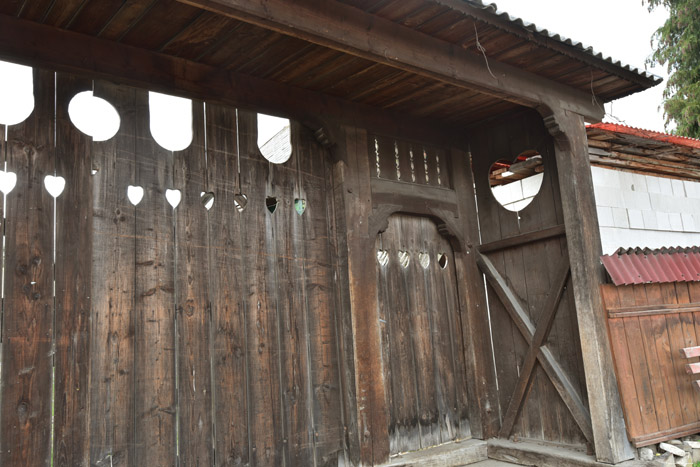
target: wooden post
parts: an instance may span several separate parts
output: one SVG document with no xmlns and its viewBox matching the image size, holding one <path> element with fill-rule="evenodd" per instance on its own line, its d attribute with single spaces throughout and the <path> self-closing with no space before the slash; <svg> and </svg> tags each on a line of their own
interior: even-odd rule
<svg viewBox="0 0 700 467">
<path fill-rule="evenodd" d="M 341 291 L 341 329 L 339 338 L 344 342 L 343 371 L 351 377 L 345 381 L 349 387 L 344 391 L 355 394 L 344 394 L 347 416 L 345 422 L 349 454 L 353 463 L 368 465 L 380 464 L 389 458 L 388 415 L 381 359 L 381 337 L 377 309 L 377 287 L 375 245 L 375 233 L 369 229 L 369 219 L 372 209 L 367 138 L 367 131 L 345 126 L 339 149 L 344 153 L 334 168 L 334 204 L 336 212 L 337 237 L 340 284 L 348 284 L 347 289 Z"/>
<path fill-rule="evenodd" d="M 577 114 L 558 109 L 544 117 L 545 125 L 554 138 L 556 159 L 560 185 L 568 248 L 585 373 L 596 455 L 600 462 L 617 463 L 633 457 L 633 451 L 628 441 L 616 380 L 599 287 L 603 280 L 603 272 L 600 264 L 601 246 L 590 165 L 587 152 L 587 143 L 583 117 Z"/>
</svg>

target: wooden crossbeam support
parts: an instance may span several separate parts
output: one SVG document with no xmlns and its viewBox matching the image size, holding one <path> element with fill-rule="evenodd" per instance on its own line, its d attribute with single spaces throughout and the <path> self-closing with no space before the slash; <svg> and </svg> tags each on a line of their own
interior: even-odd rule
<svg viewBox="0 0 700 467">
<path fill-rule="evenodd" d="M 567 256 L 562 256 L 556 269 L 555 276 L 557 280 L 552 286 L 538 323 L 536 332 L 529 344 L 529 349 L 521 366 L 520 375 L 513 393 L 501 427 L 500 436 L 504 438 L 509 437 L 523 402 L 527 386 L 532 376 L 535 365 L 540 348 L 544 345 L 550 330 L 569 277 L 569 264 Z"/>
<path fill-rule="evenodd" d="M 695 363 L 686 364 L 685 368 L 687 374 L 699 374 L 700 372 L 700 363 L 697 362 Z"/>
<path fill-rule="evenodd" d="M 430 36 L 337 1 L 317 0 L 177 0 L 294 37 L 370 60 L 461 87 L 475 90 L 530 107 L 546 106 L 563 108 L 583 115 L 593 121 L 600 121 L 604 113 L 603 107 L 592 100 L 591 95 L 491 59 L 487 63 L 483 56 Z"/>
<path fill-rule="evenodd" d="M 537 359 L 580 428 L 587 440 L 592 443 L 593 437 L 590 414 L 577 391 L 556 358 L 546 346 L 542 346 L 537 354 Z M 535 328 L 516 294 L 511 290 L 506 281 L 487 256 L 477 253 L 477 264 L 494 290 L 526 341 L 533 342 L 535 333 Z"/>
<path fill-rule="evenodd" d="M 478 249 L 483 254 L 515 247 L 551 238 L 565 235 L 565 229 L 564 225 L 559 225 L 549 228 L 517 235 L 481 245 Z"/>
<path fill-rule="evenodd" d="M 349 123 L 361 122 L 364 126 L 387 134 L 441 144 L 454 140 L 462 131 L 456 128 L 441 128 L 433 122 L 408 117 L 400 114 L 268 80 L 216 68 L 211 66 L 102 39 L 35 23 L 0 14 L 0 59 L 51 70 L 73 73 L 95 79 L 100 78 L 119 83 L 191 98 L 195 98 L 296 119 L 304 123 L 317 123 L 319 116 L 340 122 Z"/>
</svg>

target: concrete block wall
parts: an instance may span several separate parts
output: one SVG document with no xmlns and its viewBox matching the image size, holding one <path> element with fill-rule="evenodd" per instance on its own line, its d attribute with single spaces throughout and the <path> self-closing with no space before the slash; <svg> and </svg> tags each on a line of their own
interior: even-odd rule
<svg viewBox="0 0 700 467">
<path fill-rule="evenodd" d="M 610 254 L 620 247 L 644 247 L 655 248 L 675 246 L 700 246 L 700 182 L 685 181 L 597 167 L 591 167 L 601 236 L 604 254 Z"/>
</svg>

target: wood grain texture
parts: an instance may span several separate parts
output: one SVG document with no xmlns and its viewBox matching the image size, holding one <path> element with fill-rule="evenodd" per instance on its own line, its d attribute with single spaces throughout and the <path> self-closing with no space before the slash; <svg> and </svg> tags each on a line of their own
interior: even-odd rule
<svg viewBox="0 0 700 467">
<path fill-rule="evenodd" d="M 134 422 L 135 436 L 134 463 L 143 465 L 174 464 L 176 456 L 175 323 L 174 301 L 174 248 L 172 222 L 172 208 L 167 202 L 164 188 L 172 176 L 172 154 L 160 146 L 151 135 L 150 128 L 148 92 L 140 90 L 136 95 L 135 162 L 135 185 L 141 186 L 144 191 L 143 199 L 134 207 L 135 219 L 134 328 Z"/>
<path fill-rule="evenodd" d="M 56 325 L 54 439 L 54 466 L 89 465 L 90 437 L 84 434 L 89 432 L 90 362 L 90 338 L 93 226 L 93 211 L 92 140 L 73 125 L 68 114 L 68 104 L 75 94 L 92 88 L 92 81 L 58 73 L 56 77 L 56 175 L 64 178 L 66 183 L 63 193 L 56 199 L 55 282 Z"/>
<path fill-rule="evenodd" d="M 257 421 L 250 415 L 251 385 L 249 378 L 249 367 L 250 355 L 247 342 L 248 299 L 246 293 L 248 289 L 248 254 L 243 241 L 245 230 L 250 229 L 256 213 L 252 211 L 255 201 L 251 199 L 248 207 L 241 214 L 235 209 L 233 197 L 238 192 L 237 179 L 236 140 L 238 136 L 235 109 L 207 103 L 207 167 L 208 189 L 215 194 L 215 205 L 208 213 L 209 227 L 209 249 L 210 273 L 209 278 L 212 308 L 212 340 L 213 388 L 215 400 L 227 402 L 217 405 L 214 413 L 216 429 L 215 449 L 218 463 L 226 466 L 250 463 L 252 446 L 249 442 L 252 430 L 251 424 Z M 241 162 L 242 170 L 252 171 L 247 153 Z M 248 197 L 252 196 L 247 182 L 244 192 Z"/>
<path fill-rule="evenodd" d="M 93 165 L 96 171 L 93 184 L 93 224 L 92 299 L 90 393 L 90 464 L 98 464 L 110 462 L 120 465 L 129 465 L 134 462 L 134 308 L 134 293 L 135 216 L 134 208 L 127 198 L 127 186 L 134 183 L 136 90 L 97 81 L 95 85 L 95 95 L 104 98 L 116 108 L 121 118 L 120 128 L 114 138 L 104 142 L 93 142 Z"/>
<path fill-rule="evenodd" d="M 16 187 L 6 198 L 5 259 L 4 309 L 2 327 L 3 354 L 0 413 L 2 424 L 0 431 L 0 465 L 45 465 L 49 463 L 50 452 L 52 379 L 54 326 L 53 285 L 53 199 L 44 188 L 44 176 L 54 173 L 54 72 L 34 70 L 35 109 L 24 122 L 8 127 L 6 168 L 17 175 Z"/>
<path fill-rule="evenodd" d="M 686 311 L 687 303 L 694 299 L 687 283 L 651 284 L 617 287 L 611 284 L 604 284 L 601 288 L 608 317 L 608 325 L 619 389 L 630 439 L 638 447 L 682 436 L 700 421 L 693 379 L 686 374 L 689 360 L 682 354 L 683 346 L 698 343 L 693 313 Z M 625 313 L 613 313 L 613 310 L 625 310 Z M 691 360 L 690 366 L 698 364 Z"/>
<path fill-rule="evenodd" d="M 182 198 L 176 209 L 171 208 L 174 234 L 173 262 L 175 320 L 177 320 L 177 369 L 178 391 L 177 395 L 179 438 L 179 460 L 182 465 L 208 465 L 213 464 L 214 408 L 212 404 L 211 349 L 211 309 L 210 288 L 213 281 L 210 263 L 208 226 L 211 210 L 207 211 L 201 200 L 201 193 L 210 191 L 207 181 L 207 155 L 205 151 L 205 133 L 204 104 L 200 101 L 193 101 L 193 141 L 187 149 L 173 153 L 172 181 L 166 180 L 162 186 L 180 190 Z M 218 200 L 213 204 L 219 209 Z"/>
</svg>

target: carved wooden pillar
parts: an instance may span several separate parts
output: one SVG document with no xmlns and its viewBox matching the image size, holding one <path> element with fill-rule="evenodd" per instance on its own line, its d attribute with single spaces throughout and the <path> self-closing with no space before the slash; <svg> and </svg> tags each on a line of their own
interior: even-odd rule
<svg viewBox="0 0 700 467">
<path fill-rule="evenodd" d="M 372 212 L 372 206 L 367 138 L 367 131 L 345 126 L 338 150 L 340 154 L 333 170 L 334 186 L 334 203 L 337 229 L 336 233 L 339 263 L 338 285 L 340 289 L 341 338 L 344 342 L 344 399 L 345 403 L 348 449 L 352 462 L 370 465 L 381 463 L 389 459 L 388 414 L 381 356 L 381 338 L 377 305 L 377 282 L 375 246 L 376 231 L 369 229 L 369 217 Z"/>
<path fill-rule="evenodd" d="M 596 454 L 597 459 L 602 462 L 616 463 L 632 458 L 634 454 L 628 440 L 616 380 L 599 285 L 603 282 L 603 271 L 600 263 L 601 245 L 584 122 L 581 115 L 558 109 L 545 115 L 544 122 L 554 139 L 570 263 L 581 343 Z"/>
</svg>

